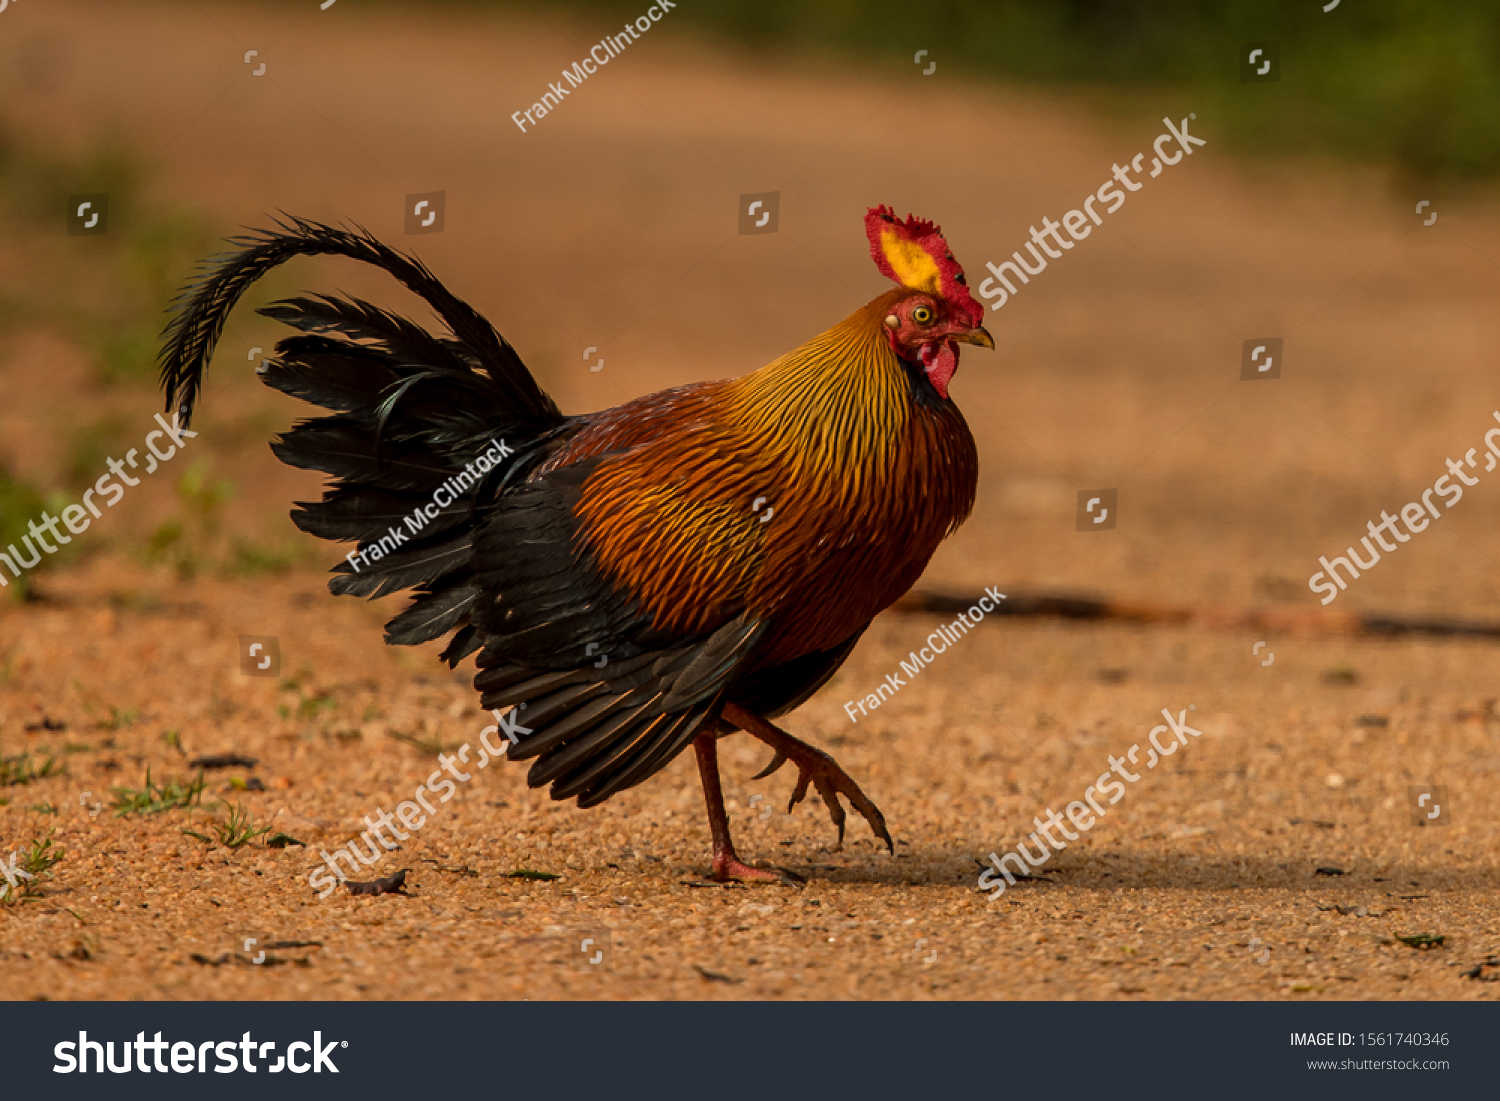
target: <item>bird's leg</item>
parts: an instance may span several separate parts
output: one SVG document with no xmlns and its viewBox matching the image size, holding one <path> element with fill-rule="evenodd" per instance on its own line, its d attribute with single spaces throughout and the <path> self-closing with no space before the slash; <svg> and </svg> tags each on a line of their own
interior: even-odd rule
<svg viewBox="0 0 1500 1101">
<path fill-rule="evenodd" d="M 761 717 L 732 702 L 724 707 L 723 718 L 751 734 L 771 747 L 776 752 L 772 762 L 757 778 L 769 775 L 788 758 L 799 767 L 799 778 L 788 806 L 788 813 L 806 796 L 810 784 L 814 786 L 823 800 L 838 831 L 838 847 L 842 846 L 845 828 L 845 812 L 838 799 L 839 793 L 847 796 L 851 804 L 870 824 L 875 834 L 886 843 L 893 855 L 894 844 L 882 813 L 831 755 L 794 737 Z"/>
<path fill-rule="evenodd" d="M 714 880 L 720 882 L 729 880 L 778 882 L 797 886 L 803 881 L 792 873 L 777 869 L 763 869 L 746 865 L 737 857 L 730 834 L 728 819 L 723 800 L 717 760 L 716 731 L 706 727 L 693 740 L 707 807 L 713 847 L 712 870 Z"/>
</svg>

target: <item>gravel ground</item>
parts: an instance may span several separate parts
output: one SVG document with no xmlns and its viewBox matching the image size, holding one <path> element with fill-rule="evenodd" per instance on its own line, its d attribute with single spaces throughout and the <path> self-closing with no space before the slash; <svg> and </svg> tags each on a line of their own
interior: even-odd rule
<svg viewBox="0 0 1500 1101">
<path fill-rule="evenodd" d="M 1209 678 L 1201 667 L 1232 668 L 1242 640 L 1203 632 L 1029 622 L 983 627 L 913 680 L 872 718 L 851 726 L 839 701 L 884 677 L 937 621 L 891 614 L 793 727 L 836 754 L 884 809 L 899 843 L 892 859 L 856 819 L 842 853 L 816 800 L 786 816 L 787 775 L 751 783 L 765 755 L 741 736 L 724 743 L 726 794 L 743 853 L 809 877 L 806 889 L 709 884 L 701 795 L 690 756 L 648 784 L 587 813 L 526 788 L 519 767 L 479 771 L 424 827 L 370 870 L 371 879 L 406 867 L 408 896 L 318 898 L 308 882 L 320 849 L 344 844 L 380 806 L 392 810 L 437 766 L 430 753 L 396 737 L 476 746 L 482 723 L 466 680 L 381 648 L 371 608 L 325 596 L 310 575 L 258 591 L 221 581 L 179 585 L 103 559 L 51 584 L 47 602 L 6 613 L 7 637 L 16 638 L 0 703 L 4 730 L 51 720 L 67 729 L 25 733 L 29 750 L 66 759 L 68 774 L 9 789 L 0 829 L 12 843 L 52 828 L 69 854 L 36 897 L 0 912 L 3 998 L 583 998 L 673 997 L 920 998 L 1480 998 L 1493 989 L 1463 974 L 1500 953 L 1494 906 L 1494 822 L 1483 795 L 1500 729 L 1478 645 L 1308 640 L 1279 648 L 1275 664 Z M 1079 841 L 993 903 L 975 889 L 976 857 L 1023 842 L 1032 817 L 1064 806 L 1171 710 L 1186 709 L 1200 737 L 1142 777 Z M 179 810 L 114 818 L 109 789 L 192 777 L 186 758 L 230 751 L 258 759 L 256 767 L 209 772 L 204 805 L 222 797 L 307 846 L 227 848 L 184 835 L 226 814 Z M 282 637 L 282 677 L 252 679 L 226 667 L 238 643 L 236 623 L 252 615 Z M 1435 777 L 1445 781 L 1454 821 L 1446 828 L 1414 828 L 1406 788 Z M 1399 937 L 1444 936 L 1442 947 L 1414 949 Z M 238 791 L 234 779 L 260 779 L 265 791 Z M 272 942 L 306 942 L 252 959 Z M 1324 684 L 1320 669 L 1360 682 Z"/>
<path fill-rule="evenodd" d="M 1494 808 L 1483 795 L 1500 737 L 1493 641 L 1342 634 L 1305 588 L 1319 556 L 1340 553 L 1382 509 L 1399 510 L 1494 425 L 1500 202 L 1480 194 L 1440 196 L 1441 221 L 1422 229 L 1404 184 L 1370 169 L 1238 159 L 1211 142 L 1130 200 L 1110 223 L 992 316 L 998 353 L 968 352 L 953 388 L 982 449 L 976 516 L 937 556 L 922 584 L 928 592 L 1061 589 L 1171 606 L 1300 609 L 1295 633 L 1024 619 L 990 619 L 857 724 L 842 704 L 872 692 L 940 622 L 927 614 L 883 615 L 835 681 L 786 725 L 836 755 L 885 812 L 898 843 L 892 858 L 853 815 L 844 851 L 816 798 L 785 815 L 790 773 L 751 783 L 766 754 L 740 735 L 720 755 L 741 855 L 808 876 L 806 889 L 710 884 L 702 798 L 691 757 L 589 813 L 525 788 L 522 768 L 486 767 L 370 874 L 407 869 L 406 896 L 318 898 L 308 874 L 380 807 L 393 810 L 437 766 L 434 747 L 476 743 L 486 719 L 464 671 L 381 645 L 379 625 L 397 609 L 328 596 L 322 577 L 335 555 L 294 533 L 284 513 L 318 484 L 269 457 L 264 442 L 302 412 L 258 387 L 244 361 L 281 334 L 243 308 L 229 326 L 190 449 L 238 487 L 220 532 L 293 552 L 285 572 L 233 573 L 214 549 L 191 578 L 144 552 L 151 532 L 185 512 L 171 486 L 186 465 L 142 485 L 21 603 L 0 599 L 0 753 L 63 761 L 67 772 L 0 789 L 0 858 L 51 830 L 67 854 L 32 897 L 0 911 L 0 998 L 952 998 L 1481 999 L 1500 970 Z M 973 283 L 1045 214 L 1057 218 L 1162 130 L 1159 119 L 1100 119 L 1068 99 L 809 61 L 745 57 L 657 30 L 525 136 L 505 116 L 603 32 L 586 22 L 382 10 L 300 20 L 275 7 L 60 2 L 11 12 L 0 58 L 6 128 L 23 140 L 80 151 L 105 136 L 141 158 L 147 206 L 195 212 L 222 234 L 276 210 L 361 222 L 421 257 L 508 334 L 567 411 L 600 408 L 645 391 L 758 367 L 880 292 L 859 231 L 863 209 L 883 200 L 940 220 Z M 148 384 L 99 385 L 88 345 L 35 303 L 97 279 L 81 240 L 10 218 L 0 259 L 0 378 L 0 452 L 37 485 L 61 485 L 77 427 L 112 418 L 122 440 L 145 435 L 158 402 Z M 1453 511 L 1374 568 L 1329 608 L 1500 621 L 1500 493 L 1484 473 Z M 1200 736 L 1144 774 L 1089 832 L 993 903 L 976 889 L 977 859 L 1012 848 L 1163 721 L 1185 709 Z M 113 789 L 192 778 L 191 757 L 233 751 L 258 764 L 208 772 L 200 808 L 115 817 Z M 342 289 L 406 308 L 404 294 L 349 266 L 309 260 L 278 275 L 278 291 Z M 305 845 L 205 843 L 222 799 Z M 737 194 L 782 189 L 780 232 L 740 238 L 729 218 Z M 448 230 L 403 238 L 402 196 L 442 188 L 450 195 Z M 1287 340 L 1282 380 L 1240 383 L 1241 345 L 1261 333 Z M 1077 490 L 1119 488 L 1120 526 L 1105 533 L 1073 530 Z M 279 676 L 240 673 L 241 635 L 279 640 Z M 1444 825 L 1414 824 L 1410 787 L 1445 787 Z M 890 142 L 918 126 L 942 168 Z M 243 73 L 242 52 L 259 43 L 270 68 L 262 81 Z M 578 354 L 592 343 L 609 363 L 592 373 Z"/>
</svg>

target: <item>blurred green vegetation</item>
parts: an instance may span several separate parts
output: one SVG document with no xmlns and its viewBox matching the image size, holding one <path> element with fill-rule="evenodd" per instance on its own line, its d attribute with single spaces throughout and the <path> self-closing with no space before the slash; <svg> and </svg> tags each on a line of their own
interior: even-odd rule
<svg viewBox="0 0 1500 1101">
<path fill-rule="evenodd" d="M 221 507 L 234 496 L 234 484 L 225 480 L 216 481 L 210 476 L 211 464 L 206 460 L 199 460 L 191 465 L 178 481 L 175 492 L 182 503 L 177 515 L 163 523 L 153 532 L 147 547 L 148 561 L 170 563 L 182 579 L 189 580 L 199 572 L 212 544 L 218 539 Z"/>
<path fill-rule="evenodd" d="M 122 217 L 127 220 L 134 210 L 139 189 L 139 175 L 131 158 L 116 145 L 103 143 L 83 158 L 73 161 L 45 155 L 0 130 L 0 203 L 10 212 L 28 222 L 55 225 L 60 233 L 64 228 L 68 196 L 106 192 L 110 195 L 110 222 Z"/>
<path fill-rule="evenodd" d="M 68 439 L 64 472 L 67 486 L 72 490 L 80 491 L 92 485 L 105 472 L 107 459 L 113 454 L 117 455 L 126 449 L 122 444 L 132 434 L 127 420 L 123 414 L 106 409 L 93 419 L 80 419 L 73 425 Z"/>
<path fill-rule="evenodd" d="M 12 284 L 0 301 L 0 338 L 18 326 L 41 326 L 66 335 L 89 354 L 97 387 L 96 399 L 76 407 L 64 431 L 63 488 L 44 493 L 8 472 L 0 448 L 0 551 L 24 538 L 29 520 L 39 519 L 45 508 L 56 515 L 105 470 L 106 459 L 138 445 L 140 428 L 112 409 L 107 395 L 112 388 L 156 389 L 156 358 L 168 308 L 187 275 L 217 247 L 204 219 L 190 212 L 153 210 L 144 197 L 143 175 L 131 159 L 107 142 L 75 161 L 0 133 L 0 232 L 51 227 L 59 236 L 64 232 L 67 196 L 102 192 L 109 194 L 109 231 L 102 235 L 73 242 L 91 261 L 81 270 L 75 258 L 50 267 L 48 250 L 38 249 L 39 262 L 31 280 Z M 148 561 L 168 563 L 183 577 L 193 577 L 210 564 L 227 577 L 247 577 L 285 571 L 306 555 L 301 548 L 263 545 L 221 533 L 220 509 L 233 492 L 231 483 L 210 479 L 205 464 L 191 466 L 177 484 L 181 513 L 152 532 L 146 553 Z M 9 585 L 3 591 L 25 597 L 31 575 L 64 559 L 77 548 L 73 543 L 15 580 L 0 562 Z"/>
<path fill-rule="evenodd" d="M 109 385 L 128 383 L 156 385 L 156 356 L 168 305 L 193 265 L 213 250 L 213 237 L 202 218 L 179 210 L 164 213 L 150 208 L 143 198 L 143 174 L 133 158 L 107 141 L 75 160 L 26 144 L 0 130 L 0 213 L 19 227 L 54 226 L 59 235 L 64 232 L 67 202 L 70 195 L 105 193 L 109 196 L 109 232 L 76 242 L 94 261 L 89 280 L 50 281 L 44 268 L 32 287 L 12 288 L 0 305 L 0 325 L 8 327 L 22 320 L 41 321 L 75 336 L 93 356 L 99 381 Z"/>
<path fill-rule="evenodd" d="M 211 564 L 216 564 L 218 573 L 226 578 L 241 579 L 285 572 L 306 557 L 306 551 L 297 545 L 269 546 L 234 536 L 225 537 L 221 528 L 221 508 L 236 495 L 233 482 L 212 478 L 210 462 L 201 459 L 189 467 L 177 483 L 176 492 L 181 504 L 175 516 L 157 527 L 147 543 L 146 561 L 171 565 L 181 579 L 191 580 Z"/>
<path fill-rule="evenodd" d="M 1087 90 L 1107 108 L 1158 119 L 1170 109 L 1197 112 L 1203 128 L 1256 152 L 1299 154 L 1320 151 L 1393 162 L 1410 175 L 1429 177 L 1485 177 L 1500 171 L 1500 3 L 1495 0 L 1344 0 L 1325 14 L 1322 0 L 912 0 L 684 0 L 667 17 L 675 27 L 701 29 L 765 53 L 832 49 L 852 56 L 911 64 L 919 48 L 944 71 Z M 1280 42 L 1281 79 L 1274 83 L 1240 84 L 1240 44 L 1267 40 Z M 565 5 L 615 23 L 640 16 L 651 0 L 564 0 Z M 451 0 L 473 6 L 505 7 L 515 0 Z M 1160 94 L 1166 90 L 1181 93 L 1168 108 Z"/>
<path fill-rule="evenodd" d="M 92 354 L 97 381 L 105 388 L 122 383 L 155 387 L 155 355 L 165 307 L 182 273 L 209 248 L 210 236 L 186 215 L 152 216 L 143 209 L 141 175 L 132 159 L 108 141 L 72 160 L 0 132 L 0 231 L 15 228 L 14 247 L 31 250 L 36 257 L 27 280 L 13 282 L 0 300 L 0 338 L 16 327 L 42 325 L 75 341 Z M 108 413 L 108 399 L 90 405 L 107 411 L 91 421 L 81 415 L 89 406 L 79 404 L 67 430 L 66 485 L 43 492 L 9 473 L 0 452 L 0 551 L 22 541 L 29 521 L 40 519 L 44 508 L 56 515 L 72 501 L 72 493 L 96 481 L 110 452 L 119 453 L 131 433 L 120 415 Z M 103 192 L 109 194 L 109 233 L 75 242 L 96 261 L 81 275 L 75 267 L 56 267 L 56 258 L 23 232 L 49 226 L 60 237 L 65 231 L 68 196 Z M 32 574 L 59 564 L 77 551 L 78 543 L 68 543 L 16 581 L 3 564 L 12 594 L 25 597 Z"/>
<path fill-rule="evenodd" d="M 10 550 L 13 544 L 19 546 L 19 554 L 27 560 L 40 551 L 34 540 L 29 547 L 22 541 L 29 533 L 28 522 L 40 520 L 47 501 L 37 489 L 15 477 L 0 463 L 0 550 L 13 560 L 18 556 Z M 45 567 L 52 556 L 43 553 L 41 563 L 29 570 L 24 570 L 19 578 L 14 576 L 9 566 L 0 561 L 0 575 L 8 583 L 2 591 L 11 593 L 16 599 L 24 599 L 27 594 L 32 573 Z M 23 569 L 23 562 L 15 561 L 16 569 Z"/>
<path fill-rule="evenodd" d="M 124 225 L 113 260 L 115 282 L 125 292 L 108 312 L 90 314 L 87 327 L 91 347 L 97 359 L 99 376 L 106 383 L 143 382 L 155 386 L 158 374 L 157 359 L 168 303 L 176 296 L 188 271 L 215 249 L 213 238 L 199 219 L 180 213 L 135 221 Z"/>
</svg>

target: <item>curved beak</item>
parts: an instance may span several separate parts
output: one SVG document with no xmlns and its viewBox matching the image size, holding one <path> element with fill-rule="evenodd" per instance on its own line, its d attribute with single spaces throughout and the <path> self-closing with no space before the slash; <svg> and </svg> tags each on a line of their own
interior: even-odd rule
<svg viewBox="0 0 1500 1101">
<path fill-rule="evenodd" d="M 959 342 L 967 343 L 994 350 L 995 346 L 993 339 L 986 329 L 982 327 L 976 327 L 963 332 L 949 335 L 949 339 Z"/>
</svg>

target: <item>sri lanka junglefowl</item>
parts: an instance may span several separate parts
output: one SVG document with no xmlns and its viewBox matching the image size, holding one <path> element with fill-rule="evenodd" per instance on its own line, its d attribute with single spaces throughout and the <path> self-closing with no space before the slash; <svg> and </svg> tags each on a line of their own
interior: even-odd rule
<svg viewBox="0 0 1500 1101">
<path fill-rule="evenodd" d="M 894 852 L 883 814 L 831 757 L 772 724 L 829 681 L 874 617 L 913 586 L 939 544 L 971 511 L 978 477 L 975 443 L 949 392 L 962 343 L 995 346 L 938 226 L 879 207 L 864 219 L 875 264 L 898 285 L 801 346 L 743 377 L 666 389 L 598 413 L 566 417 L 537 384 L 511 345 L 417 261 L 360 232 L 295 219 L 233 242 L 236 251 L 214 258 L 179 298 L 161 359 L 168 408 L 188 425 L 214 345 L 236 300 L 265 271 L 299 254 L 340 254 L 381 267 L 426 300 L 447 329 L 439 335 L 357 298 L 297 297 L 259 311 L 296 328 L 257 369 L 266 384 L 331 412 L 299 423 L 271 444 L 281 461 L 331 476 L 321 503 L 298 503 L 291 519 L 306 533 L 358 545 L 332 572 L 331 591 L 373 598 L 409 588 L 415 599 L 385 627 L 387 643 L 412 646 L 452 634 L 441 658 L 454 666 L 474 654 L 483 708 L 512 710 L 510 759 L 532 760 L 527 782 L 586 808 L 647 780 L 692 744 L 709 810 L 715 879 L 789 879 L 789 873 L 742 864 L 731 841 L 717 766 L 716 739 L 743 730 L 775 751 L 763 778 L 789 759 L 800 770 L 788 812 L 815 787 L 843 839 L 846 797 Z"/>
</svg>

